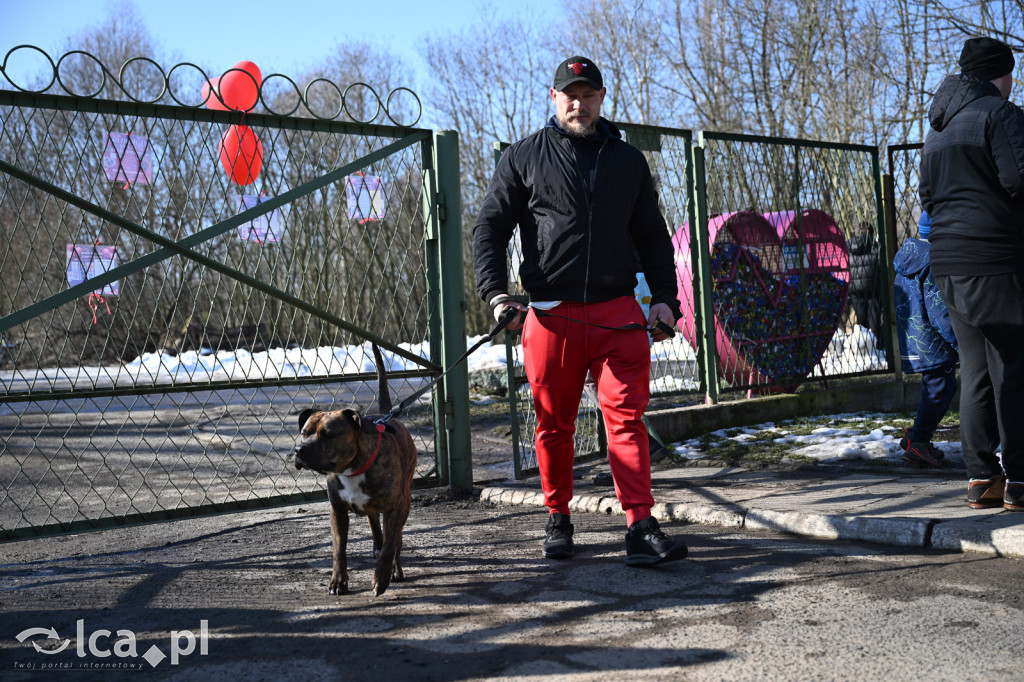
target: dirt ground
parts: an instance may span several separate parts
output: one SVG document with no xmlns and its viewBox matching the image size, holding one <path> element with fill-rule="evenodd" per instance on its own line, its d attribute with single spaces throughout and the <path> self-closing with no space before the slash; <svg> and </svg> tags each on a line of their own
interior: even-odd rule
<svg viewBox="0 0 1024 682">
<path fill-rule="evenodd" d="M 803 678 L 817 667 L 800 668 L 784 655 L 765 669 L 764 643 L 750 636 L 765 620 L 755 596 L 786 579 L 793 565 L 831 572 L 846 579 L 872 567 L 872 560 L 841 558 L 846 542 L 834 550 L 769 534 L 754 536 L 727 529 L 673 524 L 672 533 L 684 534 L 691 546 L 691 559 L 644 572 L 624 566 L 624 518 L 591 513 L 574 516 L 580 552 L 571 562 L 548 562 L 539 553 L 546 511 L 539 507 L 490 507 L 471 498 L 451 499 L 444 488 L 414 490 L 414 506 L 405 534 L 405 582 L 395 583 L 378 599 L 369 591 L 373 561 L 368 530 L 363 519 L 353 518 L 349 550 L 351 595 L 328 596 L 331 565 L 327 502 L 0 544 L 0 675 L 5 680 L 30 680 L 53 675 L 40 667 L 73 671 L 76 679 L 104 679 L 132 670 L 157 679 L 247 680 L 316 679 L 377 680 L 572 679 L 756 679 L 767 670 Z M 474 420 L 474 479 L 478 485 L 511 478 L 507 421 L 497 409 Z M 579 468 L 581 493 L 605 464 L 596 460 Z M 919 561 L 937 566 L 964 561 L 959 557 L 928 554 Z M 919 580 L 908 580 L 907 591 L 928 590 Z M 793 584 L 815 585 L 815 577 L 800 576 Z M 779 651 L 793 635 L 780 629 Z M 828 619 L 803 615 L 797 625 Z M 726 646 L 721 632 L 740 633 Z M 734 612 L 719 610 L 729 603 L 740 604 Z M 694 638 L 694 627 L 708 636 Z"/>
<path fill-rule="evenodd" d="M 366 525 L 353 524 L 350 546 L 350 595 L 328 595 L 330 569 L 327 502 L 7 544 L 0 570 L 0 675 L 5 680 L 54 679 L 55 669 L 69 673 L 59 679 L 118 680 L 133 672 L 148 679 L 230 681 L 326 680 L 375 681 L 534 680 L 577 682 L 583 680 L 960 679 L 977 672 L 990 679 L 1012 678 L 1010 659 L 1023 661 L 1020 636 L 1004 624 L 1019 616 L 1023 597 L 1004 580 L 1020 572 L 1020 562 L 944 553 L 863 547 L 849 542 L 816 543 L 770 533 L 680 524 L 665 527 L 690 543 L 689 559 L 653 569 L 628 568 L 623 561 L 623 518 L 592 513 L 574 515 L 578 553 L 570 562 L 542 559 L 543 508 L 492 506 L 419 490 L 405 535 L 405 580 L 375 599 L 370 590 L 372 562 Z"/>
</svg>

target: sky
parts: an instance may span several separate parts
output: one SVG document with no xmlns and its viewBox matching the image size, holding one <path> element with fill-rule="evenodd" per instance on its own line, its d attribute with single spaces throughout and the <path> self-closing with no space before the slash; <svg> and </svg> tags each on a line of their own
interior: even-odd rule
<svg viewBox="0 0 1024 682">
<path fill-rule="evenodd" d="M 424 38 L 442 36 L 474 25 L 491 17 L 526 11 L 539 20 L 555 17 L 559 7 L 558 0 L 445 0 L 436 3 L 423 0 L 389 0 L 380 3 L 369 0 L 314 0 L 225 2 L 220 0 L 0 0 L 0 56 L 21 43 L 38 46 L 54 57 L 63 53 L 68 38 L 103 24 L 113 10 L 125 3 L 134 5 L 144 25 L 166 54 L 207 67 L 224 70 L 243 60 L 255 62 L 264 74 L 276 72 L 295 76 L 346 39 L 380 41 L 418 68 L 417 50 Z"/>
</svg>

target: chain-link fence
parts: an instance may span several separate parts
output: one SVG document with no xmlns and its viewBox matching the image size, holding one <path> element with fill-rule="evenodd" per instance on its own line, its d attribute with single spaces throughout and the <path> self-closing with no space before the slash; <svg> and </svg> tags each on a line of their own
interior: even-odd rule
<svg viewBox="0 0 1024 682">
<path fill-rule="evenodd" d="M 920 167 L 923 144 L 917 144 L 888 146 L 888 168 L 893 188 L 893 214 L 896 240 L 895 249 L 897 249 L 907 237 L 916 237 L 918 233 L 918 223 L 922 211 L 918 191 L 920 180 Z"/>
<path fill-rule="evenodd" d="M 53 62 L 54 77 L 33 88 L 10 80 L 0 95 L 0 539 L 288 502 L 323 495 L 320 477 L 296 471 L 289 455 L 298 434 L 297 413 L 311 405 L 372 411 L 377 393 L 370 342 L 383 347 L 395 402 L 439 372 L 439 345 L 428 342 L 440 332 L 436 208 L 431 133 L 394 122 L 418 119 L 419 100 L 403 89 L 381 98 L 367 85 L 344 89 L 323 80 L 307 88 L 271 88 L 253 78 L 253 103 L 237 106 L 217 90 L 233 72 L 183 91 L 180 79 L 149 61 L 122 66 L 116 76 L 95 58 L 81 53 Z M 422 404 L 403 416 L 418 442 L 421 478 L 444 475 L 442 415 Z M 395 125 L 373 123 L 380 116 Z"/>
<path fill-rule="evenodd" d="M 706 281 L 712 292 L 719 376 L 724 390 L 779 390 L 805 383 L 852 375 L 889 372 L 892 362 L 889 335 L 888 282 L 886 265 L 878 149 L 866 146 L 712 133 L 701 134 L 705 214 L 697 221 L 710 247 Z"/>
</svg>

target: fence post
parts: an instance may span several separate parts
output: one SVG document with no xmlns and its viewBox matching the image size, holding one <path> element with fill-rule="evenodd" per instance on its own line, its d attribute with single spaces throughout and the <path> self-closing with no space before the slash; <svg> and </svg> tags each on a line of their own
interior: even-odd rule
<svg viewBox="0 0 1024 682">
<path fill-rule="evenodd" d="M 708 227 L 706 174 L 703 137 L 701 133 L 696 143 L 692 145 L 693 169 L 693 195 L 695 199 L 695 218 L 691 232 L 691 258 L 693 258 L 694 326 L 697 344 L 696 352 L 699 371 L 703 374 L 707 404 L 717 404 L 720 392 L 714 310 L 712 295 L 711 264 Z"/>
<path fill-rule="evenodd" d="M 893 176 L 888 173 L 881 176 L 881 199 L 883 219 L 882 245 L 884 249 L 884 266 L 882 270 L 884 274 L 882 285 L 885 299 L 889 337 L 888 341 L 890 364 L 894 372 L 896 382 L 903 382 L 902 364 L 895 317 L 894 291 L 892 286 L 894 269 L 893 263 L 897 247 L 896 224 L 896 208 Z"/>
<path fill-rule="evenodd" d="M 421 143 L 423 181 L 422 186 L 423 213 L 425 228 L 425 261 L 427 288 L 428 337 L 431 341 L 429 356 L 430 361 L 437 365 L 443 365 L 441 340 L 443 336 L 441 308 L 439 234 L 440 230 L 439 205 L 434 145 L 435 141 L 432 135 Z M 435 428 L 435 463 L 437 476 L 444 481 L 448 479 L 449 450 L 445 411 L 446 400 L 443 381 L 434 386 L 432 411 Z"/>
<path fill-rule="evenodd" d="M 449 491 L 459 494 L 471 491 L 473 482 L 469 411 L 468 369 L 465 363 L 453 368 L 453 364 L 466 350 L 466 338 L 461 191 L 458 132 L 451 130 L 435 131 L 435 162 L 439 207 L 439 225 L 438 246 L 440 257 L 440 303 L 442 334 L 441 338 L 443 366 L 448 373 L 444 380 L 446 427 L 448 431 Z"/>
</svg>

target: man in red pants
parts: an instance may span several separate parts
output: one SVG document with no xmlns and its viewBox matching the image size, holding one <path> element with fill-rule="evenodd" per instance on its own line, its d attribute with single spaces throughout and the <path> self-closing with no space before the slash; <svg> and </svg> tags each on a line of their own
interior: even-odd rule
<svg viewBox="0 0 1024 682">
<path fill-rule="evenodd" d="M 663 533 L 651 513 L 652 504 L 649 443 L 642 417 L 649 400 L 650 353 L 647 329 L 655 341 L 662 341 L 680 316 L 673 250 L 646 159 L 639 150 L 625 143 L 617 129 L 599 115 L 606 92 L 599 68 L 583 56 L 573 56 L 559 64 L 549 93 L 556 111 L 545 127 L 510 146 L 502 156 L 489 185 L 473 234 L 476 289 L 499 319 L 510 306 L 520 312 L 508 329 L 523 328 L 524 363 L 533 394 L 537 422 L 535 448 L 549 517 L 543 549 L 547 558 L 564 559 L 575 553 L 568 505 L 573 494 L 574 426 L 587 373 L 593 375 L 607 431 L 609 458 L 617 496 L 627 516 L 626 564 L 644 566 L 685 558 L 687 546 Z M 508 295 L 507 246 L 518 224 L 524 254 L 518 277 L 531 298 L 529 309 Z M 651 289 L 652 301 L 647 319 L 634 296 L 637 272 L 642 270 Z"/>
</svg>

